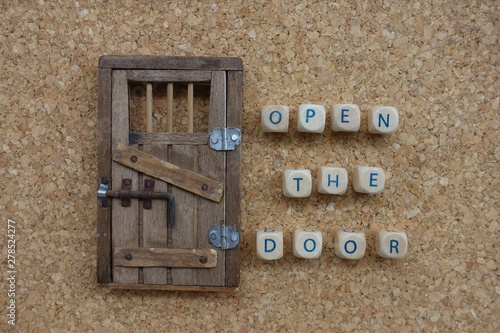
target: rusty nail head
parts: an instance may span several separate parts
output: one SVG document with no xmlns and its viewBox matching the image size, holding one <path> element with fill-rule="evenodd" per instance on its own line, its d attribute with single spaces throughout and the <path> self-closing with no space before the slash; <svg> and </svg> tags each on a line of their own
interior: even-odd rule
<svg viewBox="0 0 500 333">
<path fill-rule="evenodd" d="M 202 190 L 205 191 L 209 190 L 208 189 L 208 185 L 207 184 L 203 184 L 202 186 Z"/>
<path fill-rule="evenodd" d="M 125 257 L 125 259 L 129 261 L 132 260 L 133 257 L 132 254 L 128 253 L 130 254 L 126 254 Z"/>
<path fill-rule="evenodd" d="M 104 184 L 108 184 L 109 181 L 108 180 L 106 177 L 101 177 L 101 183 Z"/>
<path fill-rule="evenodd" d="M 151 179 L 147 179 L 145 182 L 145 186 L 149 188 L 153 187 L 153 181 Z"/>
<path fill-rule="evenodd" d="M 149 201 L 145 201 L 143 205 L 144 208 L 149 209 L 151 208 L 151 202 Z"/>
<path fill-rule="evenodd" d="M 130 186 L 131 184 L 131 180 L 129 179 L 125 179 L 124 178 L 123 183 L 125 186 Z"/>
<path fill-rule="evenodd" d="M 206 264 L 208 261 L 207 257 L 205 256 L 200 256 L 199 258 L 199 262 L 202 264 Z"/>
<path fill-rule="evenodd" d="M 138 159 L 137 156 L 134 155 L 130 157 L 130 159 L 133 163 L 137 162 Z"/>
<path fill-rule="evenodd" d="M 105 208 L 109 207 L 109 200 L 105 199 L 106 200 L 103 200 L 101 205 L 104 209 Z"/>
</svg>

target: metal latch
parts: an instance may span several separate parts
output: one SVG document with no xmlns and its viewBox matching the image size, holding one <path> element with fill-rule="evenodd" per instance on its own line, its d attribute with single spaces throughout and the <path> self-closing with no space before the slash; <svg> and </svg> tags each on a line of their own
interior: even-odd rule
<svg viewBox="0 0 500 333">
<path fill-rule="evenodd" d="M 216 128 L 210 133 L 209 140 L 209 144 L 212 149 L 220 151 L 230 151 L 235 149 L 240 144 L 241 140 L 241 130 L 238 128 Z"/>
<path fill-rule="evenodd" d="M 220 225 L 216 225 L 209 229 L 209 239 L 211 244 L 216 247 L 220 248 L 224 250 L 228 249 L 232 249 L 238 246 L 240 238 L 238 231 L 234 227 L 230 226 L 226 226 L 224 219 Z"/>
<path fill-rule="evenodd" d="M 125 200 L 126 201 L 135 198 L 143 200 L 145 209 L 151 209 L 151 199 L 162 199 L 167 201 L 167 210 L 166 217 L 168 226 L 175 226 L 175 202 L 174 197 L 171 193 L 165 192 L 152 192 L 154 187 L 154 181 L 147 179 L 145 182 L 145 189 L 142 191 L 128 191 L 132 184 L 132 179 L 122 179 L 122 190 L 118 191 L 113 191 L 108 189 L 107 180 L 103 183 L 102 179 L 97 192 L 100 207 L 105 208 L 110 207 L 110 203 L 108 198 L 118 198 L 122 200 L 122 207 Z M 127 190 L 123 189 L 127 187 Z"/>
</svg>

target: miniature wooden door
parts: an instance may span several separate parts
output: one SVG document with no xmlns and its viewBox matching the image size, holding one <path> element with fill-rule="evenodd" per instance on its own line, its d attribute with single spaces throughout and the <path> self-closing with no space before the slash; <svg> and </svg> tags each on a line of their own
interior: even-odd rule
<svg viewBox="0 0 500 333">
<path fill-rule="evenodd" d="M 98 285 L 115 288 L 140 289 L 231 291 L 239 286 L 240 179 L 242 86 L 242 62 L 236 58 L 122 56 L 102 56 L 99 65 L 99 203 L 97 208 L 98 258 Z M 193 109 L 193 91 L 201 86 L 201 94 L 207 95 L 207 114 L 196 115 Z M 187 96 L 184 108 L 173 102 L 176 91 L 183 91 Z M 156 94 L 165 99 L 164 109 L 153 111 Z M 134 99 L 138 93 L 144 95 L 144 104 Z"/>
</svg>

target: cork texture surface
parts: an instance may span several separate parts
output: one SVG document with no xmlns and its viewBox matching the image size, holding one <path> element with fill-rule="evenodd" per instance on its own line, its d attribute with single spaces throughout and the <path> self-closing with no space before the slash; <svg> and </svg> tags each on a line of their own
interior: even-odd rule
<svg viewBox="0 0 500 333">
<path fill-rule="evenodd" d="M 499 183 L 500 175 L 498 2 L 485 0 L 441 1 L 235 1 L 231 2 L 199 1 L 6 1 L 0 3 L 0 72 L 1 156 L 0 160 L 2 279 L 0 283 L 0 332 L 482 332 L 494 332 L 500 330 L 499 242 Z M 241 288 L 235 294 L 112 290 L 96 286 L 97 94 L 98 57 L 108 54 L 241 57 L 244 65 L 242 179 L 242 247 Z M 283 169 L 311 169 L 314 182 L 320 166 L 341 166 L 348 170 L 350 183 L 346 195 L 328 196 L 315 191 L 306 199 L 284 198 L 281 187 Z M 324 134 L 298 133 L 296 127 L 298 104 L 323 104 L 329 112 L 335 103 L 357 103 L 362 111 L 360 132 L 344 134 L 332 133 L 329 114 Z M 334 255 L 333 236 L 341 227 L 366 231 L 368 243 L 366 257 L 356 262 L 344 261 Z M 376 257 L 373 232 L 388 227 L 407 232 L 410 251 L 405 259 L 391 261 Z M 352 190 L 352 168 L 357 165 L 381 166 L 387 174 L 386 190 L 378 196 L 358 194 Z M 256 259 L 255 232 L 266 227 L 281 229 L 285 235 L 285 258 L 271 263 Z M 292 256 L 292 232 L 302 227 L 323 231 L 323 255 L 317 260 L 304 260 Z M 383 136 L 367 133 L 367 111 L 374 105 L 391 105 L 399 109 L 400 127 L 395 134 Z M 290 105 L 290 131 L 280 134 L 264 133 L 260 126 L 260 109 L 267 104 Z M 8 248 L 8 219 L 16 221 L 15 297 L 9 297 Z M 16 326 L 8 324 L 11 300 L 15 299 Z"/>
</svg>

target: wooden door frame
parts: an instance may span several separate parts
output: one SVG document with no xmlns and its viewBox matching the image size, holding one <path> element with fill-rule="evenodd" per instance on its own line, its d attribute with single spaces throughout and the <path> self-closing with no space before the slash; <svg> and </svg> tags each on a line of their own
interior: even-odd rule
<svg viewBox="0 0 500 333">
<path fill-rule="evenodd" d="M 127 56 L 102 56 L 99 61 L 98 127 L 99 134 L 98 147 L 98 183 L 110 182 L 112 165 L 111 155 L 112 151 L 111 119 L 112 112 L 113 76 L 114 70 L 185 70 L 194 75 L 195 71 L 226 71 L 226 127 L 242 128 L 242 76 L 243 66 L 240 58 L 190 57 Z M 122 284 L 113 282 L 112 267 L 112 248 L 111 205 L 107 208 L 97 203 L 97 282 L 99 286 L 121 289 L 191 290 L 202 291 L 233 291 L 238 289 L 240 282 L 240 251 L 239 247 L 225 253 L 225 286 L 189 286 L 167 285 L 134 284 Z M 240 210 L 241 196 L 240 177 L 241 145 L 234 150 L 225 152 L 226 156 L 225 174 L 226 178 L 223 201 L 226 207 L 225 219 L 240 232 L 241 218 Z M 140 82 L 141 75 L 138 71 L 136 76 Z M 161 77 L 157 80 L 162 81 Z"/>
</svg>

